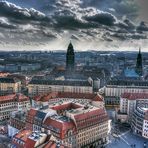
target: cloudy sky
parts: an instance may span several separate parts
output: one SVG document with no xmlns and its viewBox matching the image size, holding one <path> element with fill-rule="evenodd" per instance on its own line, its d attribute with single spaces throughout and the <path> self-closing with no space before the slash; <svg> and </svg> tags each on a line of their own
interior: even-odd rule
<svg viewBox="0 0 148 148">
<path fill-rule="evenodd" d="M 148 51 L 148 0 L 11 0 L 3 1 L 5 0 L 0 0 L 0 49 L 3 50 L 7 49 L 8 50 L 65 50 L 70 40 L 72 40 L 76 50 L 124 50 L 129 51 L 138 50 L 139 47 L 141 47 L 143 51 Z"/>
</svg>

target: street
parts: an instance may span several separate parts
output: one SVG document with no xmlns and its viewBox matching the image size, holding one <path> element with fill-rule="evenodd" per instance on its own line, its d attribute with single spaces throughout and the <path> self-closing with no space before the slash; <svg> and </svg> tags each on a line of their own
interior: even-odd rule
<svg viewBox="0 0 148 148">
<path fill-rule="evenodd" d="M 109 137 L 109 141 L 108 144 L 106 144 L 105 148 L 144 148 L 148 148 L 148 139 L 145 139 L 134 134 L 133 133 L 130 128 L 131 127 L 127 127 L 124 125 L 115 123 L 115 117 L 114 119 L 115 111 L 113 110 L 109 110 L 107 111 L 110 118 L 111 120 L 112 118 L 112 128 L 111 133 Z M 144 142 L 146 142 L 146 146 L 144 147 Z"/>
</svg>

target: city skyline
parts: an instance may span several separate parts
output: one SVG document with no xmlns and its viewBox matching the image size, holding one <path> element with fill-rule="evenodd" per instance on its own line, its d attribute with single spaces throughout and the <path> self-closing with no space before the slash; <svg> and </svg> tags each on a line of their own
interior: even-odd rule
<svg viewBox="0 0 148 148">
<path fill-rule="evenodd" d="M 114 50 L 117 51 L 138 51 L 140 46 L 143 52 L 148 52 L 148 45 L 147 41 L 148 31 L 147 2 L 146 0 L 141 1 L 139 0 L 111 0 L 113 1 L 105 0 L 75 0 L 71 1 L 67 0 L 60 0 L 56 1 L 54 0 L 38 1 L 32 0 L 28 1 L 24 0 L 8 0 L 6 1 L 0 0 L 0 50 L 54 50 L 65 50 L 71 39 L 76 51 L 98 50 L 103 51 L 105 50 L 110 51 Z"/>
</svg>

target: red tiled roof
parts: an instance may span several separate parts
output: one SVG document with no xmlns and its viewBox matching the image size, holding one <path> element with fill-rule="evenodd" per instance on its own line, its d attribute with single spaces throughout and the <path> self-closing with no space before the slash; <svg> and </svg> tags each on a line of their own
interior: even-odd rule
<svg viewBox="0 0 148 148">
<path fill-rule="evenodd" d="M 12 95 L 0 96 L 0 102 L 5 101 L 10 101 L 15 99 L 16 95 L 17 94 L 10 94 Z"/>
<path fill-rule="evenodd" d="M 48 101 L 51 99 L 58 98 L 72 98 L 83 99 L 87 99 L 95 101 L 103 101 L 103 97 L 101 95 L 90 93 L 77 93 L 63 92 L 51 92 L 53 93 L 49 93 L 42 95 L 41 95 L 34 97 L 34 100 L 37 101 L 47 102 Z"/>
<path fill-rule="evenodd" d="M 63 130 L 67 130 L 73 128 L 74 126 L 74 125 L 73 121 L 65 122 L 67 121 L 63 122 L 65 121 L 62 122 L 55 119 L 51 119 L 49 116 L 44 122 L 45 125 L 50 125 L 56 128 L 61 129 L 61 132 Z"/>
<path fill-rule="evenodd" d="M 15 100 L 19 101 L 17 102 L 26 101 L 30 99 L 26 96 L 22 94 L 10 94 L 12 95 L 0 96 L 0 102 L 7 101 L 17 101 Z"/>
<path fill-rule="evenodd" d="M 70 128 L 71 130 L 75 128 L 75 125 L 73 121 L 72 120 L 70 121 L 64 121 L 66 122 L 62 121 L 62 122 L 55 119 L 53 119 L 49 117 L 44 121 L 44 126 L 45 124 L 48 128 L 49 125 L 60 130 L 60 135 L 63 140 L 64 136 L 63 133 L 67 132 Z"/>
<path fill-rule="evenodd" d="M 17 96 L 17 101 L 19 102 L 26 101 L 30 100 L 28 99 L 30 98 L 20 93 L 15 95 Z"/>
<path fill-rule="evenodd" d="M 28 148 L 34 148 L 34 147 L 36 143 L 36 141 L 29 138 L 27 138 L 27 140 L 25 144 L 25 147 Z"/>
<path fill-rule="evenodd" d="M 20 139 L 21 140 L 25 142 L 26 142 L 28 137 L 32 134 L 32 131 L 28 130 L 23 130 L 21 131 L 14 136 L 14 138 Z"/>
<path fill-rule="evenodd" d="M 94 110 L 90 112 L 79 114 L 74 116 L 78 130 L 79 129 L 87 127 L 90 123 L 96 124 L 106 122 L 108 121 L 108 116 L 105 110 L 103 109 L 96 109 L 98 110 Z M 86 122 L 81 122 L 84 121 Z"/>
<path fill-rule="evenodd" d="M 9 75 L 10 75 L 10 73 L 4 72 L 0 72 L 0 77 L 5 77 Z"/>
<path fill-rule="evenodd" d="M 37 112 L 37 110 L 33 108 L 32 108 L 28 111 L 28 115 L 35 116 Z"/>
<path fill-rule="evenodd" d="M 93 99 L 93 101 L 103 101 L 103 97 L 102 96 L 97 94 Z"/>
<path fill-rule="evenodd" d="M 90 111 L 91 112 L 86 112 L 85 114 L 81 113 L 82 114 L 78 114 L 74 116 L 76 120 L 84 120 L 85 119 L 93 116 L 96 115 L 106 114 L 107 116 L 107 114 L 103 108 L 98 108 L 98 109 Z"/>
<path fill-rule="evenodd" d="M 129 100 L 143 99 L 148 99 L 148 93 L 123 93 L 121 96 L 121 98 L 125 98 Z"/>
<path fill-rule="evenodd" d="M 53 98 L 57 97 L 58 95 L 58 93 L 56 92 L 51 92 L 53 93 L 49 93 L 36 96 L 33 98 L 35 101 L 39 101 L 46 102 Z"/>
<path fill-rule="evenodd" d="M 59 98 L 76 98 L 83 99 L 81 98 L 86 99 L 93 99 L 96 95 L 97 94 L 87 93 L 77 93 L 63 92 L 59 92 L 58 95 Z"/>
</svg>

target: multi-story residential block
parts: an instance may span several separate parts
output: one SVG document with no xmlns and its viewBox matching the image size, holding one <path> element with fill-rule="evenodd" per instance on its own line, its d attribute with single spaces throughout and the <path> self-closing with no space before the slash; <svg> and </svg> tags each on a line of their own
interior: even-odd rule
<svg viewBox="0 0 148 148">
<path fill-rule="evenodd" d="M 10 94 L 15 93 L 20 93 L 21 91 L 21 81 L 17 79 L 14 78 L 2 77 L 0 79 L 0 95 Z"/>
<path fill-rule="evenodd" d="M 10 114 L 10 118 L 8 128 L 8 136 L 11 137 L 12 137 L 21 130 L 25 128 L 26 122 L 25 123 L 26 117 L 26 111 L 15 111 L 11 113 Z"/>
<path fill-rule="evenodd" d="M 137 104 L 137 106 L 141 106 L 141 107 L 148 103 L 148 93 L 123 93 L 120 98 L 120 108 L 119 112 L 118 117 L 119 120 L 124 121 L 125 118 L 127 123 L 128 122 L 131 123 L 132 119 L 133 118 L 131 118 L 133 114 Z M 121 119 L 119 118 L 120 116 L 121 118 Z M 124 119 L 123 117 L 124 115 Z"/>
<path fill-rule="evenodd" d="M 41 95 L 39 95 L 33 98 L 32 101 L 32 106 L 36 108 L 36 107 L 40 108 L 44 106 L 47 106 L 52 103 L 56 101 L 56 100 L 63 99 L 67 100 L 68 99 L 78 99 L 87 100 L 92 104 L 97 107 L 102 108 L 104 107 L 104 100 L 103 96 L 99 95 L 100 94 L 90 93 L 78 93 L 62 92 L 51 92 L 53 93 L 48 93 Z"/>
<path fill-rule="evenodd" d="M 148 108 L 145 112 L 143 124 L 143 129 L 142 136 L 148 139 Z"/>
<path fill-rule="evenodd" d="M 26 130 L 37 131 L 40 133 L 45 133 L 48 135 L 53 135 L 58 142 L 66 147 L 76 148 L 83 147 L 87 147 L 100 145 L 104 143 L 108 140 L 109 126 L 109 122 L 107 113 L 104 107 L 104 102 L 103 98 L 99 95 L 95 94 L 87 94 L 64 93 L 60 92 L 58 93 L 52 93 L 47 95 L 39 96 L 35 103 L 41 103 L 36 106 L 38 108 L 33 108 L 27 113 L 26 118 L 26 124 L 25 126 Z"/>
<path fill-rule="evenodd" d="M 148 92 L 148 83 L 147 81 L 137 80 L 121 80 L 115 79 L 117 80 L 112 80 L 105 86 L 104 91 L 106 99 L 106 104 L 119 104 L 120 99 L 119 99 L 122 94 L 126 92 L 129 93 L 144 93 Z"/>
<path fill-rule="evenodd" d="M 93 92 L 93 88 L 92 84 L 88 81 L 74 80 L 73 81 L 67 80 L 31 80 L 28 86 L 28 92 L 30 97 L 36 96 L 40 94 L 43 94 L 49 92 L 63 92 L 80 93 L 91 93 Z"/>
<path fill-rule="evenodd" d="M 146 108 L 140 107 L 136 107 L 133 114 L 131 127 L 132 127 L 134 133 L 135 133 L 148 139 L 148 121 L 146 117 L 146 115 L 148 111 L 148 107 Z"/>
<path fill-rule="evenodd" d="M 33 127 L 35 116 L 37 112 L 37 110 L 35 109 L 30 109 L 27 114 L 26 117 L 26 126 L 25 124 L 26 129 L 33 131 Z"/>
<path fill-rule="evenodd" d="M 90 146 L 91 144 L 98 145 L 102 143 L 107 141 L 108 131 L 108 118 L 106 113 L 104 109 L 104 107 L 100 107 L 100 108 L 93 105 L 92 104 L 93 100 L 89 100 L 88 98 L 83 99 L 79 99 L 79 97 L 75 98 L 67 98 L 68 94 L 66 98 L 66 92 L 64 98 L 54 98 L 49 101 L 49 109 L 45 109 L 38 111 L 37 110 L 36 116 L 34 122 L 34 130 L 44 130 L 44 132 L 50 133 L 65 145 L 69 147 L 73 147 Z M 96 97 L 94 97 L 94 101 L 97 102 Z M 61 97 L 63 95 L 63 97 L 64 97 L 64 94 L 61 93 Z M 48 113 L 50 108 L 50 114 Z M 82 93 L 80 97 L 81 98 L 82 97 Z M 87 134 L 87 139 L 86 137 Z M 73 96 L 74 97 L 74 93 Z"/>
<path fill-rule="evenodd" d="M 28 97 L 22 94 L 10 94 L 12 95 L 0 96 L 0 121 L 7 119 L 11 118 L 10 117 L 10 115 L 13 111 L 26 110 L 30 108 L 30 101 Z"/>
<path fill-rule="evenodd" d="M 117 119 L 118 120 L 122 122 L 126 122 L 130 124 L 134 132 L 135 133 L 146 138 L 148 138 L 148 93 L 123 93 L 125 94 L 121 95 L 120 102 L 120 109 L 118 110 L 116 115 Z"/>
<path fill-rule="evenodd" d="M 98 108 L 88 104 L 88 102 L 83 100 L 76 100 L 74 99 L 70 101 L 62 100 L 57 102 L 50 105 L 50 108 L 57 111 L 57 114 L 47 117 L 44 121 L 43 126 L 45 130 L 46 131 L 50 131 L 60 142 L 69 147 L 75 148 L 84 147 L 82 146 L 87 147 L 100 145 L 106 142 L 108 137 L 108 130 L 109 132 L 108 125 L 108 117 L 106 111 L 102 108 Z"/>
<path fill-rule="evenodd" d="M 33 131 L 27 130 L 21 130 L 21 131 L 14 135 L 13 139 L 12 140 L 12 147 L 21 148 L 31 148 L 38 147 L 43 144 L 46 140 L 47 138 L 47 134 L 43 133 L 31 132 Z"/>
<path fill-rule="evenodd" d="M 24 129 L 20 131 L 13 136 L 12 141 L 11 147 L 14 148 L 12 147 L 19 148 L 37 148 L 35 147 L 40 148 L 69 148 L 65 146 L 60 143 L 51 135 L 47 135 L 46 133 L 37 132 L 33 132 L 30 130 L 26 130 Z"/>
</svg>

